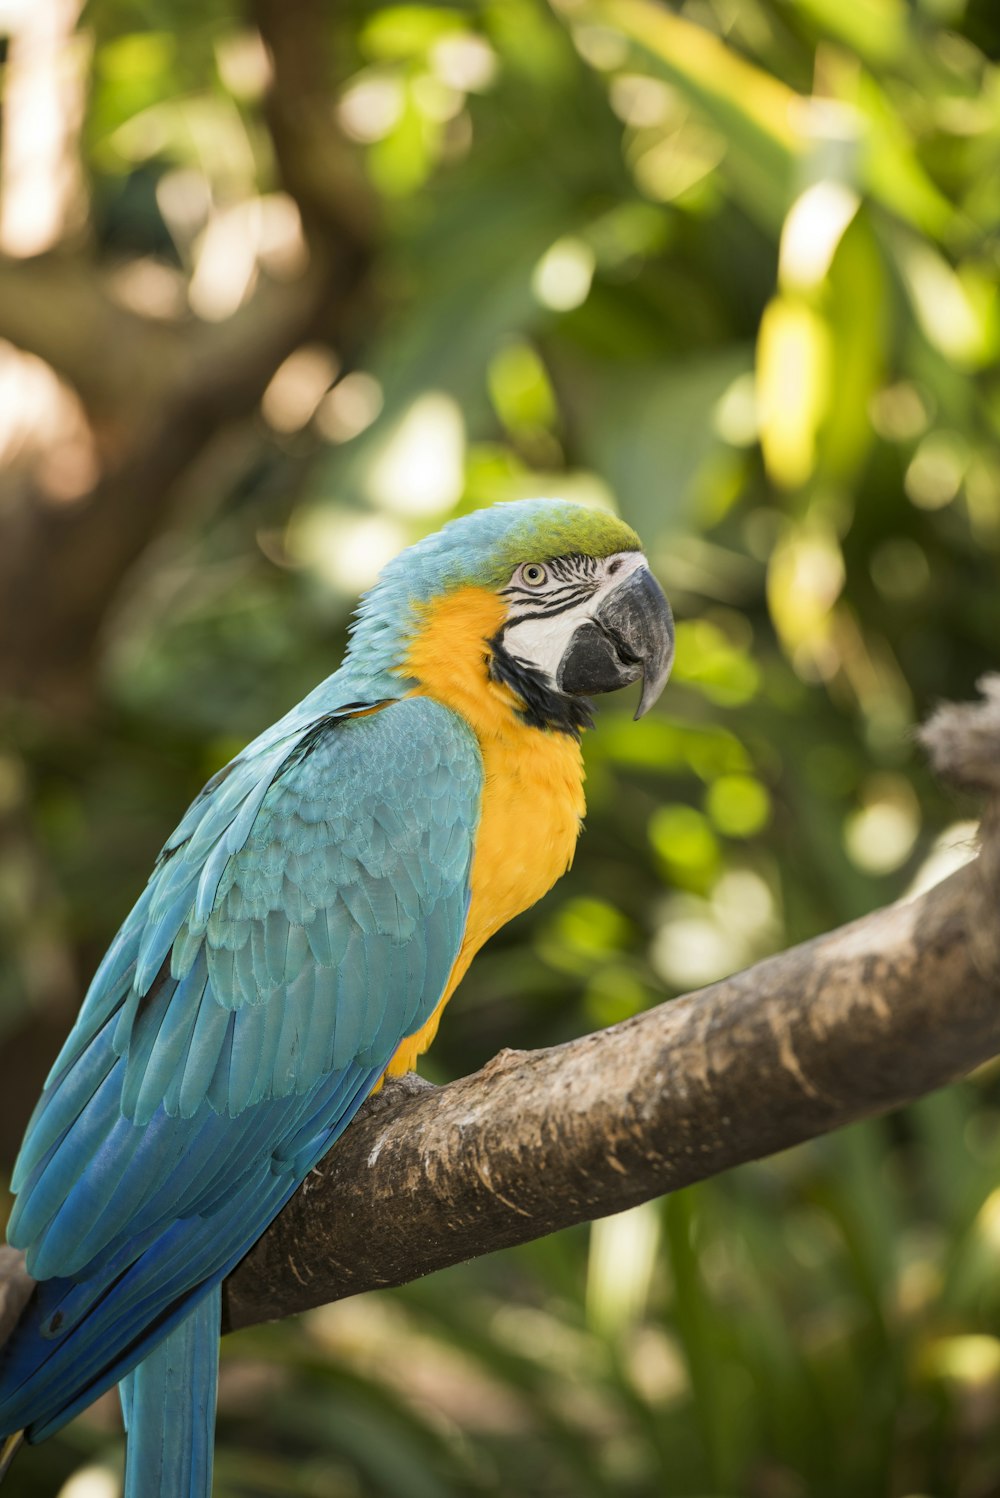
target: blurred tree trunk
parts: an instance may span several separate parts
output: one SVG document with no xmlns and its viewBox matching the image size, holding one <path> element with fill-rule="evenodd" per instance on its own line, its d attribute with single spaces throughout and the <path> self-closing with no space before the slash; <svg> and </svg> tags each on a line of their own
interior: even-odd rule
<svg viewBox="0 0 1000 1498">
<path fill-rule="evenodd" d="M 57 741 L 95 721 L 100 705 L 97 675 L 102 631 L 134 566 L 169 528 L 200 464 L 234 424 L 253 420 L 265 390 L 286 357 L 308 340 L 331 344 L 348 367 L 377 317 L 368 279 L 379 235 L 369 191 L 335 124 L 330 18 L 319 0 L 254 0 L 247 8 L 268 52 L 270 75 L 265 111 L 279 183 L 298 206 L 308 264 L 296 278 L 280 282 L 262 273 L 248 302 L 224 321 L 208 322 L 189 316 L 170 324 L 127 308 L 113 295 L 113 267 L 100 262 L 88 237 L 67 218 L 68 237 L 44 253 L 0 258 L 0 338 L 45 362 L 76 396 L 83 416 L 82 448 L 69 489 L 52 481 L 50 454 L 11 466 L 0 508 L 0 694 L 12 719 Z M 11 1159 L 51 1058 L 79 1002 L 88 955 L 55 963 L 33 984 L 31 1013 L 3 1041 L 18 1058 L 0 1096 L 0 1159 Z M 0 835 L 21 849 L 21 863 L 36 883 L 47 880 L 45 857 L 24 809 L 0 814 Z M 63 150 L 73 154 L 78 101 L 67 97 Z M 10 135 L 18 96 L 7 94 L 4 126 Z"/>
<path fill-rule="evenodd" d="M 90 425 L 97 471 L 88 489 L 67 499 L 25 482 L 0 511 L 0 692 L 37 701 L 50 711 L 84 715 L 93 708 L 95 644 L 125 576 L 168 523 L 187 473 L 227 424 L 250 418 L 280 364 L 301 342 L 321 338 L 345 353 L 358 343 L 374 313 L 365 287 L 375 242 L 374 215 L 367 188 L 337 132 L 332 98 L 333 63 L 324 8 L 315 0 L 290 6 L 271 0 L 256 0 L 251 9 L 269 52 L 271 80 L 265 113 L 281 183 L 298 205 L 309 265 L 300 278 L 284 284 L 264 278 L 248 303 L 224 322 L 166 325 L 118 305 L 107 287 L 107 273 L 84 242 L 29 259 L 0 261 L 0 336 L 46 361 L 77 392 Z"/>
</svg>

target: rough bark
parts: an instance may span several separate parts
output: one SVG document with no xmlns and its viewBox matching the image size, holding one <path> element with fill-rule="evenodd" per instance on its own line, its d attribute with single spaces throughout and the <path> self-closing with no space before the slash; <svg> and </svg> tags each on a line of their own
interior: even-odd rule
<svg viewBox="0 0 1000 1498">
<path fill-rule="evenodd" d="M 759 963 L 745 972 L 568 1045 L 532 1053 L 504 1051 L 479 1073 L 438 1089 L 410 1078 L 386 1085 L 229 1278 L 225 1287 L 224 1330 L 236 1329 L 374 1288 L 403 1283 L 437 1269 L 623 1208 L 920 1097 L 1000 1053 L 1000 675 L 985 681 L 983 703 L 941 711 L 922 736 L 938 768 L 953 784 L 987 793 L 980 855 L 919 899 L 897 904 Z M 0 1341 L 31 1289 L 19 1255 L 0 1256 Z"/>
</svg>

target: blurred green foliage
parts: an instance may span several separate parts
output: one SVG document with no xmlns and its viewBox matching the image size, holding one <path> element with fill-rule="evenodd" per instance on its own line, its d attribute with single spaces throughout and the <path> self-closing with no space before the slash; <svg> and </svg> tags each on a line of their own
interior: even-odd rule
<svg viewBox="0 0 1000 1498">
<path fill-rule="evenodd" d="M 496 939 L 473 967 L 425 1070 L 438 1081 L 477 1066 L 502 1044 L 545 1045 L 620 1018 L 862 913 L 941 873 L 969 851 L 969 812 L 930 782 L 911 729 L 938 699 L 968 697 L 980 672 L 1000 666 L 1000 311 L 1000 14 L 987 0 L 637 0 L 488 0 L 465 4 L 332 7 L 338 128 L 353 141 L 380 215 L 375 273 L 382 310 L 361 353 L 308 345 L 277 371 L 257 420 L 230 434 L 169 533 L 139 563 L 104 635 L 100 729 L 57 735 L 29 715 L 0 764 L 0 803 L 29 807 L 35 844 L 9 845 L 0 864 L 1 1023 L 15 1023 L 34 973 L 100 954 L 190 793 L 241 745 L 337 663 L 352 602 L 391 552 L 463 508 L 539 492 L 616 505 L 641 532 L 678 613 L 677 671 L 658 713 L 637 725 L 612 701 L 586 744 L 590 815 L 575 868 L 544 903 Z M 584 1230 L 226 1341 L 216 1491 L 224 1495 L 723 1495 L 751 1498 L 987 1498 L 1000 1488 L 1000 1086 L 993 1068 L 914 1107 Z M 93 51 L 83 142 L 91 228 L 102 253 L 191 316 L 223 321 L 250 292 L 258 263 L 300 274 L 291 201 L 281 195 L 262 111 L 269 62 L 235 0 L 92 0 L 79 23 Z M 114 1417 L 104 1405 L 14 1468 L 10 1495 L 50 1492 L 83 1463 L 118 1470 Z M 115 1491 L 95 1475 L 65 1498 Z"/>
</svg>

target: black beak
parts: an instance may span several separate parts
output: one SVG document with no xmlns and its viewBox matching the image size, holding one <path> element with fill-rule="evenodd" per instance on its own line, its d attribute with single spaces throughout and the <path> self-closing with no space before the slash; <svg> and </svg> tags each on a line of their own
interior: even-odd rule
<svg viewBox="0 0 1000 1498">
<path fill-rule="evenodd" d="M 674 656 L 674 628 L 670 605 L 658 582 L 644 566 L 633 572 L 604 599 L 594 616 L 576 629 L 558 667 L 557 684 L 568 695 L 588 695 L 612 691 L 643 678 L 643 690 L 635 718 L 643 716 L 658 698 L 668 678 Z"/>
</svg>

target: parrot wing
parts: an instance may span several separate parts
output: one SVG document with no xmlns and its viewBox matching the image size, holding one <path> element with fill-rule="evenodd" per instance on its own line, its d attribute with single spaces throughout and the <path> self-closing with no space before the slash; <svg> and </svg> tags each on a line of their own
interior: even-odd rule
<svg viewBox="0 0 1000 1498">
<path fill-rule="evenodd" d="M 480 752 L 469 729 L 450 711 L 424 698 L 407 698 L 360 716 L 326 715 L 235 763 L 191 806 L 102 965 L 32 1119 L 17 1167 L 10 1242 L 27 1250 L 29 1270 L 43 1282 L 0 1371 L 0 1414 L 13 1396 L 14 1416 L 38 1437 L 57 1426 L 135 1363 L 252 1244 L 366 1098 L 403 1038 L 420 1028 L 438 1004 L 463 938 L 482 783 Z"/>
</svg>

